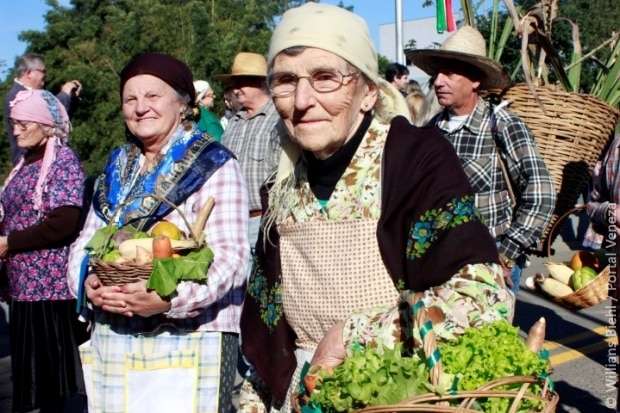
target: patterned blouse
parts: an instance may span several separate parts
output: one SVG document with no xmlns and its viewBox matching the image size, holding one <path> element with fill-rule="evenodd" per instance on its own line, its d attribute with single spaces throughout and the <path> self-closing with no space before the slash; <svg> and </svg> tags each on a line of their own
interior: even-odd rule
<svg viewBox="0 0 620 413">
<path fill-rule="evenodd" d="M 77 156 L 70 148 L 63 146 L 58 150 L 56 158 L 50 169 L 43 195 L 43 213 L 34 209 L 33 196 L 43 160 L 24 165 L 2 193 L 1 200 L 5 213 L 5 217 L 2 226 L 2 234 L 6 235 L 14 231 L 20 231 L 40 223 L 45 219 L 45 213 L 63 206 L 82 206 L 84 175 Z M 64 300 L 73 298 L 68 289 L 66 273 L 69 245 L 63 247 L 20 252 L 11 254 L 6 261 L 11 298 L 22 301 Z"/>
</svg>

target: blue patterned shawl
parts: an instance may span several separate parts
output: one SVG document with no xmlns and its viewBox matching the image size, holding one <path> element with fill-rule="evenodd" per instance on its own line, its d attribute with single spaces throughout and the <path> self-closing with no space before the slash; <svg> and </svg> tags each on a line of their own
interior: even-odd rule
<svg viewBox="0 0 620 413">
<path fill-rule="evenodd" d="M 167 204 L 147 195 L 153 194 L 165 199 L 178 207 L 193 193 L 201 188 L 214 172 L 233 156 L 229 150 L 195 128 L 186 131 L 180 126 L 171 138 L 170 146 L 157 165 L 145 174 L 139 174 L 140 149 L 134 144 L 128 143 L 113 151 L 102 175 L 98 178 L 93 199 L 93 206 L 99 217 L 106 222 L 113 222 L 120 227 L 130 223 L 139 230 L 146 231 L 155 223 L 170 213 L 172 208 Z"/>
</svg>

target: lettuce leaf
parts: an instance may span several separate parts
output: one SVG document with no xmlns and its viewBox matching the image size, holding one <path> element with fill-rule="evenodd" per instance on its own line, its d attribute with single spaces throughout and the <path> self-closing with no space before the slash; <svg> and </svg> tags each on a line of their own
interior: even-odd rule
<svg viewBox="0 0 620 413">
<path fill-rule="evenodd" d="M 85 247 L 89 251 L 89 255 L 98 258 L 102 257 L 113 249 L 112 237 L 113 237 L 119 229 L 114 225 L 108 225 L 101 228 L 96 231 L 91 239 Z"/>
<path fill-rule="evenodd" d="M 185 256 L 175 258 L 155 259 L 153 262 L 153 270 L 147 284 L 148 289 L 156 291 L 162 298 L 169 297 L 174 293 L 179 282 L 183 281 L 206 282 L 208 269 L 214 258 L 214 254 L 210 248 L 206 247 L 196 251 L 191 252 Z"/>
</svg>

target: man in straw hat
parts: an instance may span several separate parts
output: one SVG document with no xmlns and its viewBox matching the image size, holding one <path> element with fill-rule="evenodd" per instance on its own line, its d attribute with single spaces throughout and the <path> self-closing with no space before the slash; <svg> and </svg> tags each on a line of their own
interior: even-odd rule
<svg viewBox="0 0 620 413">
<path fill-rule="evenodd" d="M 555 191 L 547 169 L 536 147 L 532 133 L 521 119 L 504 109 L 501 104 L 496 106 L 481 97 L 482 92 L 506 89 L 510 84 L 510 78 L 498 63 L 486 57 L 485 40 L 479 32 L 470 26 L 464 26 L 444 41 L 440 49 L 421 49 L 407 52 L 407 56 L 412 62 L 434 78 L 434 87 L 439 103 L 444 109 L 430 121 L 444 131 L 445 136 L 454 146 L 476 195 L 474 203 L 496 240 L 508 282 L 513 284 L 513 292 L 518 290 L 522 270 L 526 262 L 525 251 L 537 242 L 550 219 L 555 205 Z"/>
<path fill-rule="evenodd" d="M 259 189 L 266 179 L 276 171 L 280 155 L 280 139 L 281 133 L 280 118 L 271 99 L 266 85 L 267 67 L 266 59 L 262 55 L 254 53 L 242 52 L 235 56 L 230 74 L 216 74 L 215 78 L 223 82 L 227 89 L 231 89 L 241 108 L 229 121 L 226 129 L 222 137 L 222 143 L 230 149 L 236 156 L 240 164 L 247 183 L 249 195 L 249 219 L 248 230 L 250 245 L 253 251 L 258 235 L 261 212 Z"/>
</svg>

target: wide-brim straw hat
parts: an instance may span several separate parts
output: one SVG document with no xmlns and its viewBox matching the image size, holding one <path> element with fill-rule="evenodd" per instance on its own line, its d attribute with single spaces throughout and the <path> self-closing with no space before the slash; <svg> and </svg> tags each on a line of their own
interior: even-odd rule
<svg viewBox="0 0 620 413">
<path fill-rule="evenodd" d="M 237 77 L 261 77 L 265 78 L 267 75 L 267 63 L 265 57 L 257 53 L 241 52 L 235 56 L 230 74 L 221 74 L 215 75 L 215 78 L 225 82 Z"/>
<path fill-rule="evenodd" d="M 477 30 L 470 26 L 464 26 L 446 39 L 439 49 L 428 49 L 406 50 L 405 54 L 410 61 L 429 75 L 434 76 L 442 69 L 458 68 L 459 63 L 475 67 L 483 74 L 480 80 L 480 89 L 485 90 L 498 89 L 502 90 L 511 85 L 510 77 L 498 63 L 486 57 L 486 43 L 484 38 Z"/>
</svg>

